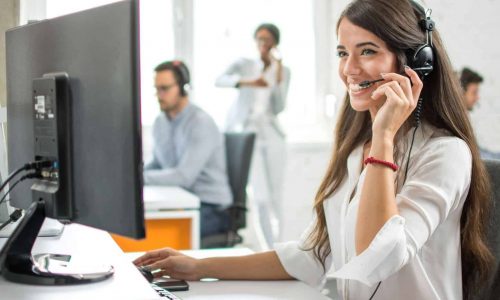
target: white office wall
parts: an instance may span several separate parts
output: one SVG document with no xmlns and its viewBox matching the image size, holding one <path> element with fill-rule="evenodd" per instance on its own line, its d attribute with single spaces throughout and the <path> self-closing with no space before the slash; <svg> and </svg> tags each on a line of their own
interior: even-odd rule
<svg viewBox="0 0 500 300">
<path fill-rule="evenodd" d="M 480 145 L 492 151 L 500 152 L 500 81 L 498 77 L 498 71 L 500 67 L 500 41 L 498 37 L 500 22 L 498 15 L 500 11 L 500 1 L 482 0 L 469 1 L 463 0 L 458 1 L 448 0 L 428 0 L 428 6 L 433 9 L 433 15 L 436 21 L 436 25 L 442 36 L 452 63 L 456 69 L 460 69 L 465 65 L 480 73 L 485 79 L 481 87 L 481 99 L 470 116 Z"/>
</svg>

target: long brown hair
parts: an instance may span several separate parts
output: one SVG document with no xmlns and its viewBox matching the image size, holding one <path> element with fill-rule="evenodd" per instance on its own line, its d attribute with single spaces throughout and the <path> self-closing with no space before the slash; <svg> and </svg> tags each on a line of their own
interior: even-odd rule
<svg viewBox="0 0 500 300">
<path fill-rule="evenodd" d="M 443 45 L 438 31 L 432 31 L 434 54 L 434 69 L 424 80 L 424 86 L 421 94 L 423 98 L 421 119 L 438 128 L 442 128 L 466 142 L 472 154 L 472 170 L 470 187 L 461 216 L 461 243 L 463 291 L 464 299 L 468 299 L 477 289 L 482 282 L 487 282 L 491 269 L 493 257 L 485 241 L 485 232 L 488 220 L 488 213 L 490 202 L 490 187 L 485 167 L 481 161 L 475 137 L 465 108 L 461 89 Z M 323 203 L 337 190 L 347 174 L 347 158 L 354 148 L 371 139 L 371 120 L 368 112 L 356 112 L 351 108 L 348 94 L 346 94 L 336 126 L 334 151 L 326 173 L 316 195 L 314 206 L 316 214 L 316 223 L 307 240 L 307 249 L 312 250 L 317 260 L 325 267 L 326 258 L 331 252 Z M 426 41 L 425 32 L 419 27 L 418 22 L 423 19 L 421 12 L 408 1 L 396 0 L 354 0 L 342 13 L 337 24 L 337 32 L 341 19 L 346 18 L 352 23 L 375 34 L 386 43 L 391 51 L 396 54 L 401 74 L 407 61 L 407 55 L 413 52 Z M 413 118 L 409 118 L 397 134 L 396 139 L 400 138 L 402 132 L 410 128 Z"/>
</svg>

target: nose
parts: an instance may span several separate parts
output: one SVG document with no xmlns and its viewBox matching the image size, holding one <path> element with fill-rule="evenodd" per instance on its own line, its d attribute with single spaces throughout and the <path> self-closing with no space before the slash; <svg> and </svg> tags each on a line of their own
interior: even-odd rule
<svg viewBox="0 0 500 300">
<path fill-rule="evenodd" d="M 359 61 L 353 56 L 347 56 L 344 61 L 342 68 L 343 75 L 347 77 L 355 75 L 359 75 L 361 72 L 361 67 Z"/>
</svg>

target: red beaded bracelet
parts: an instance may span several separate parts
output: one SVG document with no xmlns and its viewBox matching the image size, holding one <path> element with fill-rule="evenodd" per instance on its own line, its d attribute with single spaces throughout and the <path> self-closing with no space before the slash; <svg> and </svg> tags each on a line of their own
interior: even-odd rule
<svg viewBox="0 0 500 300">
<path fill-rule="evenodd" d="M 398 166 L 396 164 L 386 161 L 377 159 L 373 157 L 369 157 L 365 159 L 364 162 L 365 165 L 370 163 L 371 164 L 380 164 L 388 167 L 392 169 L 394 172 L 398 170 Z"/>
</svg>

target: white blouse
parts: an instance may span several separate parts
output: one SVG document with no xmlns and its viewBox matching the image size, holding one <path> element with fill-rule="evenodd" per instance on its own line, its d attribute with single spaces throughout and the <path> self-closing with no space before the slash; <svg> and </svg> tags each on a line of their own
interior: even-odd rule
<svg viewBox="0 0 500 300">
<path fill-rule="evenodd" d="M 402 299 L 406 300 L 437 299 L 462 299 L 461 259 L 460 240 L 460 219 L 464 202 L 467 196 L 470 184 L 472 160 L 470 150 L 464 141 L 424 123 L 417 131 L 411 155 L 407 179 L 404 185 L 397 188 L 396 200 L 400 215 L 394 216 L 385 223 L 366 250 L 356 256 L 355 245 L 355 228 L 361 188 L 364 182 L 365 172 L 362 168 L 363 146 L 356 148 L 350 155 L 347 162 L 348 175 L 333 195 L 324 202 L 324 207 L 331 251 L 327 259 L 327 273 L 336 278 L 338 292 L 342 299 L 357 299 L 368 300 L 374 291 L 378 283 L 382 282 L 373 299 Z M 276 244 L 275 250 L 286 271 L 293 277 L 318 288 L 322 287 L 326 280 L 326 276 L 321 265 L 316 261 L 312 251 L 303 250 L 308 234 L 313 227 L 313 221 L 299 241 Z M 406 167 L 402 166 L 395 175 L 402 179 Z M 409 143 L 413 129 L 405 139 Z M 348 200 L 355 189 L 355 195 L 351 201 Z"/>
</svg>

